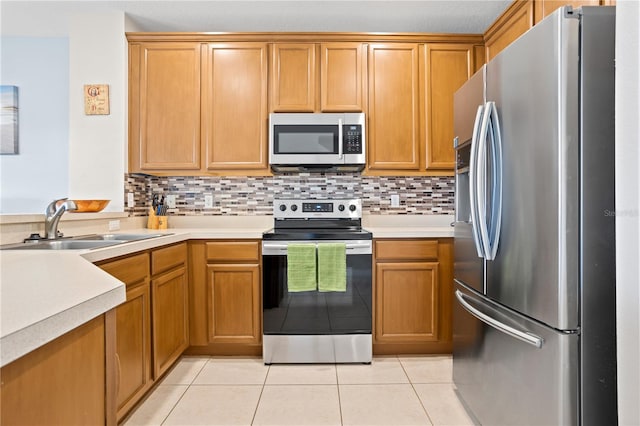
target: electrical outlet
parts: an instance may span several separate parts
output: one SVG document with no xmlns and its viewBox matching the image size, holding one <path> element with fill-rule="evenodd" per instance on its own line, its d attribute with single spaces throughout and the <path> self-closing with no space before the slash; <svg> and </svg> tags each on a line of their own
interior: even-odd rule
<svg viewBox="0 0 640 426">
<path fill-rule="evenodd" d="M 167 195 L 166 198 L 166 202 L 168 207 L 171 208 L 175 208 L 176 206 L 176 196 L 174 195 Z"/>
<path fill-rule="evenodd" d="M 206 194 L 204 197 L 204 208 L 213 208 L 214 200 L 213 195 L 209 194 Z"/>
<path fill-rule="evenodd" d="M 392 194 L 390 197 L 391 207 L 400 207 L 399 195 L 397 194 Z"/>
<path fill-rule="evenodd" d="M 134 208 L 135 206 L 134 193 L 130 192 L 127 195 L 127 207 L 130 208 Z"/>
<path fill-rule="evenodd" d="M 108 230 L 111 231 L 115 231 L 120 229 L 120 220 L 113 220 L 108 222 Z"/>
</svg>

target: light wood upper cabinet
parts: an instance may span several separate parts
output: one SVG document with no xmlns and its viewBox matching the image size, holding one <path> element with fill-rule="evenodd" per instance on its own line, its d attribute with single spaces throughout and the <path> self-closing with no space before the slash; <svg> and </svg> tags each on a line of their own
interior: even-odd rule
<svg viewBox="0 0 640 426">
<path fill-rule="evenodd" d="M 605 3 L 604 0 L 534 0 L 535 8 L 534 12 L 536 24 L 560 7 L 570 5 L 575 8 L 583 6 L 597 6 Z"/>
<path fill-rule="evenodd" d="M 202 137 L 206 171 L 234 170 L 268 170 L 267 137 L 268 113 L 267 109 L 268 57 L 266 43 L 211 43 L 203 47 L 203 126 Z"/>
<path fill-rule="evenodd" d="M 488 61 L 495 57 L 498 53 L 524 33 L 534 25 L 534 0 L 515 1 L 509 7 L 491 26 L 485 33 L 486 59 Z"/>
<path fill-rule="evenodd" d="M 321 43 L 320 48 L 320 86 L 321 100 L 320 111 L 325 112 L 359 112 L 364 110 L 363 94 L 366 77 L 364 73 L 366 61 L 366 47 L 361 43 L 346 42 L 342 43 Z"/>
<path fill-rule="evenodd" d="M 359 112 L 364 110 L 363 89 L 366 65 L 365 44 L 357 42 L 331 42 L 329 43 L 277 43 L 273 44 L 271 74 L 272 112 Z"/>
<path fill-rule="evenodd" d="M 312 43 L 303 43 L 299 44 L 289 43 L 278 43 L 273 45 L 272 68 L 272 104 L 271 111 L 276 112 L 313 112 L 315 108 L 317 86 L 316 73 L 316 45 Z"/>
<path fill-rule="evenodd" d="M 369 95 L 368 158 L 367 169 L 373 171 L 395 170 L 404 171 L 419 171 L 421 166 L 420 109 L 421 96 L 420 91 L 421 71 L 419 65 L 419 50 L 423 45 L 411 43 L 382 43 L 369 45 Z"/>
<path fill-rule="evenodd" d="M 174 170 L 193 171 L 201 168 L 200 153 L 200 43 L 158 42 L 156 43 L 136 43 L 130 45 L 129 98 L 130 125 L 129 130 L 130 158 L 130 171 L 135 172 Z"/>
<path fill-rule="evenodd" d="M 473 71 L 474 46 L 470 44 L 434 44 L 426 45 L 427 64 L 426 107 L 427 118 L 426 131 L 427 138 L 426 163 L 426 170 L 453 170 L 455 165 L 455 153 L 453 147 L 453 95 L 471 75 Z"/>
</svg>

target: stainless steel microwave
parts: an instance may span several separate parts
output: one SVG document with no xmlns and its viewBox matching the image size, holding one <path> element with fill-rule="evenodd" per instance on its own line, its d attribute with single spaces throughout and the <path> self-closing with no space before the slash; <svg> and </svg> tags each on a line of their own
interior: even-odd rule
<svg viewBox="0 0 640 426">
<path fill-rule="evenodd" d="M 269 117 L 269 161 L 273 172 L 286 172 L 307 171 L 311 172 L 334 171 L 339 172 L 360 171 L 364 168 L 366 156 L 365 113 L 272 113 Z"/>
</svg>

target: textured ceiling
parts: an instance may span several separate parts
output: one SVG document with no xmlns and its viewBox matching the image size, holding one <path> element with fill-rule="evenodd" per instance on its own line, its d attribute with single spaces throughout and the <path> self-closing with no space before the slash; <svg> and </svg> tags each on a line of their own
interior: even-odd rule
<svg viewBox="0 0 640 426">
<path fill-rule="evenodd" d="M 513 0 L 485 0 L 367 1 L 345 0 L 307 0 L 285 1 L 260 0 L 210 1 L 92 1 L 13 1 L 1 0 L 0 5 L 0 22 L 2 35 L 61 36 L 67 35 L 69 16 L 75 13 L 88 14 L 110 11 L 124 11 L 128 18 L 128 30 L 139 31 L 189 31 L 204 32 L 267 31 L 301 31 L 410 32 L 459 33 L 482 33 Z"/>
</svg>

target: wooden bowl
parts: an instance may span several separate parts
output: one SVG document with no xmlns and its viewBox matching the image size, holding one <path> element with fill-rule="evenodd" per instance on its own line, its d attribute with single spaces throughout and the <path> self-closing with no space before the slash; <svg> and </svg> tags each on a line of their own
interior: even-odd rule
<svg viewBox="0 0 640 426">
<path fill-rule="evenodd" d="M 103 210 L 108 204 L 111 200 L 73 200 L 77 206 L 77 210 L 74 210 L 70 212 L 99 212 Z"/>
</svg>

